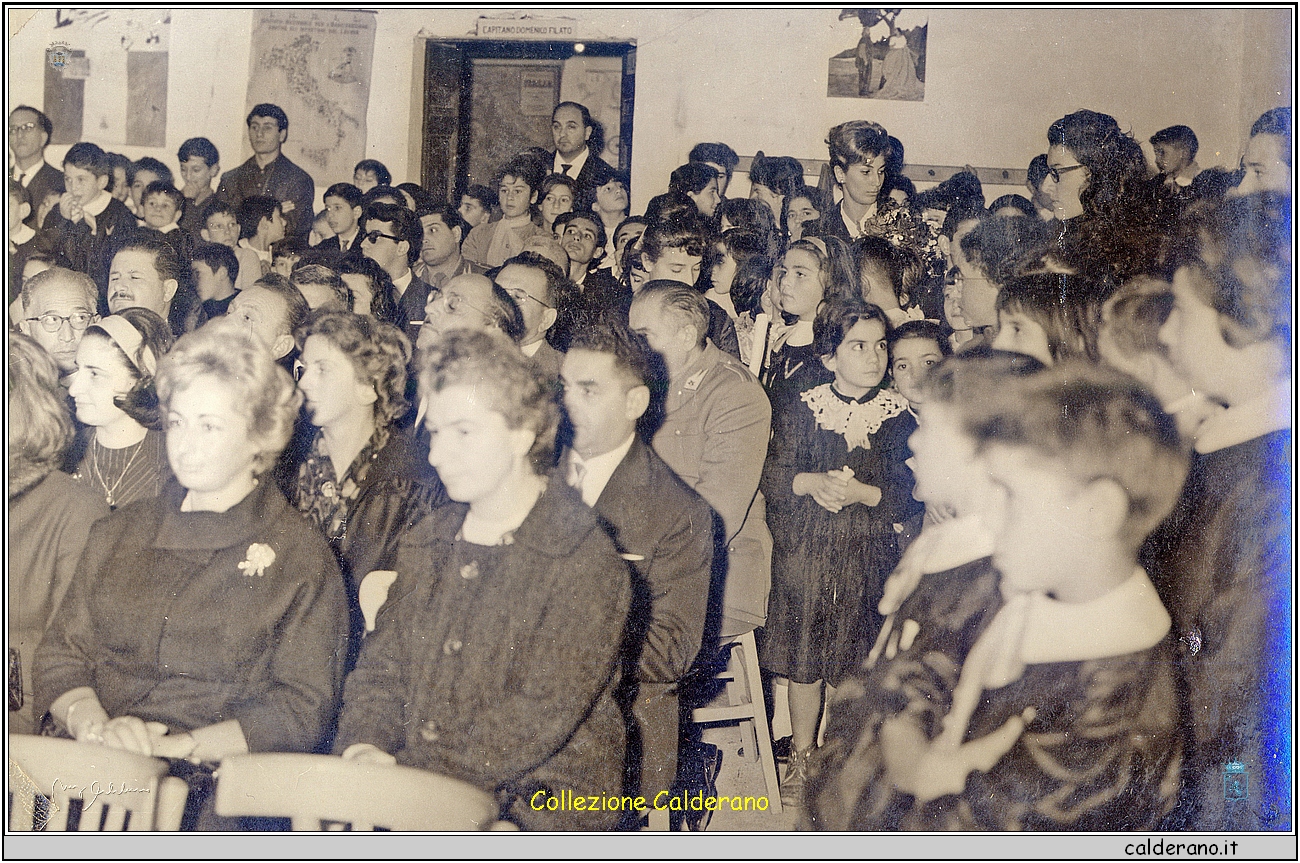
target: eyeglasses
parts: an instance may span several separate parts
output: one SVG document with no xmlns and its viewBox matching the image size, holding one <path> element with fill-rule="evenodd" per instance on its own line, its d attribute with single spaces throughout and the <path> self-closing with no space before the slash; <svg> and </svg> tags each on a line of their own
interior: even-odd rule
<svg viewBox="0 0 1300 863">
<path fill-rule="evenodd" d="M 449 293 L 437 288 L 431 288 L 426 301 L 426 308 L 430 305 L 441 301 L 449 314 L 456 314 L 463 308 L 474 310 L 489 320 L 489 315 L 481 309 L 471 303 L 458 293 Z"/>
<path fill-rule="evenodd" d="M 11 124 L 8 128 L 11 134 L 19 134 L 34 131 L 37 127 L 37 122 L 28 122 L 28 123 L 16 125 Z"/>
<path fill-rule="evenodd" d="M 527 300 L 532 300 L 547 309 L 553 309 L 554 307 L 535 297 L 522 288 L 505 289 L 506 291 L 516 302 L 521 304 Z"/>
<path fill-rule="evenodd" d="M 1075 165 L 1060 167 L 1048 167 L 1048 174 L 1055 182 L 1059 183 L 1061 179 L 1061 175 L 1084 167 L 1082 164 L 1075 164 Z"/>
<path fill-rule="evenodd" d="M 364 241 L 373 244 L 378 242 L 379 238 L 386 238 L 396 243 L 401 242 L 402 238 L 376 230 L 371 230 L 364 235 Z"/>
<path fill-rule="evenodd" d="M 57 333 L 66 321 L 74 330 L 80 331 L 86 329 L 95 319 L 97 315 L 81 312 L 68 316 L 64 316 L 52 313 L 48 313 L 38 317 L 30 317 L 25 319 L 29 322 L 39 321 L 43 330 L 49 333 Z"/>
</svg>

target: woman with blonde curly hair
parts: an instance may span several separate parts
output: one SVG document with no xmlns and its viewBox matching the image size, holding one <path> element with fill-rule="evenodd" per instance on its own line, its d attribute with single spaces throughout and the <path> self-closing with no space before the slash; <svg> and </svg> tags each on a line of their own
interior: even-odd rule
<svg viewBox="0 0 1300 863">
<path fill-rule="evenodd" d="M 64 601 L 36 654 L 36 715 L 48 713 L 57 728 L 78 740 L 176 760 L 200 799 L 211 786 L 211 775 L 183 763 L 210 765 L 239 752 L 311 751 L 322 744 L 330 730 L 341 684 L 347 614 L 343 586 L 335 559 L 323 539 L 289 506 L 275 483 L 261 479 L 289 438 L 301 398 L 289 376 L 262 346 L 230 319 L 218 319 L 182 338 L 158 365 L 157 388 L 166 430 L 166 450 L 175 478 L 158 497 L 129 504 L 96 523 Z M 198 814 L 200 829 L 227 828 L 204 807 Z"/>
<path fill-rule="evenodd" d="M 420 384 L 431 440 L 430 463 L 437 468 L 454 504 L 437 508 L 403 537 L 396 559 L 397 580 L 348 680 L 335 749 L 346 758 L 407 765 L 459 778 L 497 795 L 505 815 L 528 829 L 611 829 L 620 819 L 620 811 L 576 811 L 546 803 L 567 789 L 616 798 L 621 787 L 625 749 L 624 723 L 615 699 L 618 652 L 631 598 L 630 573 L 594 514 L 568 484 L 549 477 L 554 461 L 558 406 L 545 379 L 510 342 L 484 332 L 453 330 L 421 354 Z"/>
<path fill-rule="evenodd" d="M 309 418 L 317 429 L 306 457 L 298 470 L 294 504 L 326 538 L 338 557 L 348 589 L 351 610 L 354 658 L 364 626 L 358 603 L 358 583 L 369 571 L 390 569 L 400 534 L 447 498 L 441 484 L 409 432 L 394 425 L 407 409 L 405 393 L 411 345 L 401 330 L 370 317 L 346 312 L 319 310 L 296 332 L 304 370 L 300 382 Z"/>
<path fill-rule="evenodd" d="M 51 356 L 32 338 L 11 332 L 8 338 L 8 446 L 8 562 L 10 693 L 9 732 L 33 733 L 36 728 L 33 715 L 31 670 L 34 653 L 73 575 L 93 522 L 110 512 L 101 495 L 58 470 L 74 434 L 64 391 L 58 382 L 59 370 Z"/>
</svg>

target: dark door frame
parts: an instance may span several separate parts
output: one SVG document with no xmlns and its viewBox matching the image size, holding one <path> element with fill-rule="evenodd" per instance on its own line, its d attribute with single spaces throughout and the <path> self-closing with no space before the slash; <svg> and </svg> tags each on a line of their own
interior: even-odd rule
<svg viewBox="0 0 1300 863">
<path fill-rule="evenodd" d="M 421 185 L 436 195 L 445 195 L 448 201 L 458 201 L 464 186 L 465 166 L 468 162 L 470 141 L 466 131 L 471 105 L 471 61 L 479 58 L 565 60 L 578 54 L 622 58 L 623 64 L 619 138 L 621 170 L 630 174 L 635 83 L 635 42 L 518 41 L 487 39 L 428 38 L 424 48 L 423 102 L 420 155 Z"/>
</svg>

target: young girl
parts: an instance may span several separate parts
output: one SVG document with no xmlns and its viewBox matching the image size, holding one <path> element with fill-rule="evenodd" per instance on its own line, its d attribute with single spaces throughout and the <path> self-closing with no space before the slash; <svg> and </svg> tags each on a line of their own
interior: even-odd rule
<svg viewBox="0 0 1300 863">
<path fill-rule="evenodd" d="M 907 439 L 916 426 L 905 399 L 888 384 L 887 322 L 881 310 L 853 297 L 827 301 L 815 320 L 815 354 L 835 379 L 774 401 L 772 438 L 760 488 L 768 500 L 768 521 L 773 533 L 772 588 L 761 665 L 789 683 L 793 749 L 781 795 L 798 805 L 821 713 L 823 685 L 829 693 L 858 666 L 878 632 L 881 620 L 876 611 L 884 581 L 900 558 L 895 525 L 921 509 L 911 495 L 912 479 L 906 464 Z"/>
<path fill-rule="evenodd" d="M 742 361 L 746 366 L 750 366 L 753 349 L 756 316 L 761 312 L 760 301 L 772 274 L 772 260 L 766 255 L 766 241 L 751 233 L 736 228 L 725 233 L 713 247 L 708 290 L 705 297 L 727 312 L 735 327 Z"/>
<path fill-rule="evenodd" d="M 825 194 L 819 189 L 805 185 L 795 194 L 785 199 L 784 206 L 783 223 L 790 241 L 795 241 L 803 238 L 806 225 L 810 227 L 820 219 L 822 214 L 830 210 L 831 206 Z"/>
<path fill-rule="evenodd" d="M 1100 304 L 1086 296 L 1082 285 L 1073 277 L 1057 273 L 1040 273 L 1033 275 L 1009 279 L 997 295 L 998 332 L 992 343 L 993 348 L 1029 355 L 1049 366 L 1068 358 L 1081 358 L 1096 362 L 1098 358 L 1096 347 Z"/>
<path fill-rule="evenodd" d="M 555 219 L 560 215 L 573 210 L 576 196 L 576 180 L 561 174 L 552 174 L 545 177 L 539 189 L 539 209 L 542 226 L 548 234 L 552 232 Z"/>
<path fill-rule="evenodd" d="M 797 387 L 799 391 L 830 380 L 827 370 L 818 360 L 819 355 L 814 348 L 813 322 L 823 301 L 833 297 L 845 298 L 857 296 L 857 287 L 850 254 L 845 244 L 837 238 L 810 237 L 791 244 L 774 276 L 776 285 L 770 296 L 773 325 L 766 338 L 766 358 L 760 378 L 771 394 L 784 387 Z"/>
</svg>

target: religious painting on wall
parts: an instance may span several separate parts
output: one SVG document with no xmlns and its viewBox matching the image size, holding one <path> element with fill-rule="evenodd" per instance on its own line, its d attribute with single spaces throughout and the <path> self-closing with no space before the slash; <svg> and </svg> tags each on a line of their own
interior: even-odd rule
<svg viewBox="0 0 1300 863">
<path fill-rule="evenodd" d="M 856 43 L 849 45 L 829 59 L 827 96 L 908 101 L 924 100 L 928 13 L 919 10 L 890 8 L 866 9 L 843 9 L 839 14 L 836 32 L 837 46 L 856 36 Z"/>
</svg>

